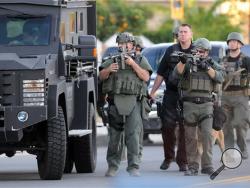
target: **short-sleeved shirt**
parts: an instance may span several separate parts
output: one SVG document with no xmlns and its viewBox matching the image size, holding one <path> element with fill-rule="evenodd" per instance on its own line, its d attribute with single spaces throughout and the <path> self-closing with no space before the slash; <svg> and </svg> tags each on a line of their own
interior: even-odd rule
<svg viewBox="0 0 250 188">
<path fill-rule="evenodd" d="M 157 74 L 163 76 L 165 83 L 167 91 L 168 90 L 177 91 L 178 81 L 174 81 L 170 79 L 169 79 L 172 74 L 172 72 L 174 68 L 178 62 L 172 60 L 171 55 L 174 51 L 180 51 L 186 53 L 191 53 L 192 48 L 193 50 L 193 46 L 192 43 L 188 49 L 182 49 L 180 44 L 178 43 L 173 45 L 169 47 L 168 47 L 160 63 L 159 67 L 157 71 Z"/>
</svg>

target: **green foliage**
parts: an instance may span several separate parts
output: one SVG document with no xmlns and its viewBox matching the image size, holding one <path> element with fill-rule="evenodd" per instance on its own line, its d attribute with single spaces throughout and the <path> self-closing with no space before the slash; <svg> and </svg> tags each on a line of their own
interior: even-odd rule
<svg viewBox="0 0 250 188">
<path fill-rule="evenodd" d="M 121 32 L 126 31 L 134 33 L 132 34 L 136 34 L 140 33 L 141 29 L 145 27 L 146 23 L 146 19 L 152 15 L 148 9 L 144 9 L 140 7 L 125 3 L 123 0 L 100 0 L 98 1 L 97 2 L 97 36 L 102 40 L 104 40 L 113 34 L 117 32 Z"/>
<path fill-rule="evenodd" d="M 141 6 L 138 4 L 130 4 L 123 0 L 97 0 L 97 35 L 100 40 L 104 40 L 112 35 L 117 32 L 121 32 L 126 31 L 131 32 L 136 35 L 143 34 L 155 43 L 169 42 L 173 42 L 173 36 L 172 34 L 174 21 L 169 18 L 170 14 L 169 7 L 159 7 L 159 5 L 150 4 L 150 5 Z M 236 31 L 240 32 L 239 26 L 232 26 L 229 21 L 228 17 L 224 15 L 218 15 L 214 14 L 215 10 L 224 0 L 217 0 L 211 7 L 210 9 L 198 8 L 195 6 L 192 8 L 187 9 L 185 6 L 185 18 L 182 22 L 192 25 L 194 36 L 194 38 L 202 37 L 206 37 L 210 40 L 225 40 L 229 32 Z M 156 11 L 164 13 L 168 19 L 156 30 L 152 31 L 154 25 L 150 25 L 148 29 L 146 26 L 147 19 L 152 18 L 153 12 L 157 12 Z"/>
<path fill-rule="evenodd" d="M 185 17 L 185 22 L 186 22 L 192 25 L 193 32 L 195 38 L 204 37 L 208 38 L 210 40 L 225 40 L 229 32 L 236 31 L 240 32 L 239 26 L 232 26 L 229 21 L 228 17 L 224 15 L 215 15 L 211 10 L 207 10 L 200 8 L 194 8 L 186 12 Z"/>
<path fill-rule="evenodd" d="M 219 5 L 218 3 L 214 3 L 217 5 L 212 6 L 212 8 L 208 10 L 207 9 L 194 7 L 195 8 L 189 8 L 188 11 L 185 11 L 185 18 L 182 23 L 187 23 L 191 25 L 194 34 L 194 38 L 205 37 L 209 39 L 210 40 L 215 40 L 222 41 L 226 39 L 228 34 L 229 33 L 233 31 L 240 32 L 240 28 L 238 25 L 236 26 L 231 25 L 229 19 L 226 15 L 218 15 L 214 14 L 215 7 Z M 151 32 L 147 31 L 144 32 L 144 35 L 154 42 L 156 43 L 163 42 L 171 42 L 173 41 L 173 37 L 172 33 L 173 29 L 173 20 L 168 20 L 156 31 Z"/>
<path fill-rule="evenodd" d="M 172 32 L 173 30 L 173 26 L 172 21 L 169 20 L 167 21 L 156 31 L 144 31 L 143 34 L 144 35 L 149 38 L 152 42 L 157 43 L 169 42 L 173 42 L 173 36 Z"/>
</svg>

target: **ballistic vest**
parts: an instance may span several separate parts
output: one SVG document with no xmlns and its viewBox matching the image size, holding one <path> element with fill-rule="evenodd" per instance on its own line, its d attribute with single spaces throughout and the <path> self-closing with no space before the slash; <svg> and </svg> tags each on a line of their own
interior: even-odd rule
<svg viewBox="0 0 250 188">
<path fill-rule="evenodd" d="M 186 76 L 185 79 L 182 79 L 180 85 L 181 83 L 181 89 L 191 92 L 201 92 L 206 93 L 217 92 L 218 88 L 219 90 L 218 84 L 215 83 L 209 76 L 205 71 L 198 70 L 197 72 L 193 71 Z"/>
<path fill-rule="evenodd" d="M 119 69 L 116 73 L 111 73 L 108 79 L 104 80 L 103 83 L 102 88 L 102 92 L 105 94 L 124 94 L 131 95 L 146 96 L 147 92 L 147 86 L 146 82 L 145 82 L 139 78 L 135 72 L 130 66 L 126 65 L 124 69 L 121 69 L 121 65 Z M 142 62 L 138 62 L 138 58 L 134 59 L 138 64 Z"/>
<path fill-rule="evenodd" d="M 223 58 L 223 61 L 226 73 L 226 78 L 224 83 L 228 83 L 227 82 L 235 71 L 237 71 L 242 68 L 242 60 L 244 57 L 243 53 L 242 55 L 241 53 L 239 60 L 235 62 L 228 62 L 228 57 Z M 235 75 L 229 85 L 228 89 L 229 91 L 231 86 L 231 88 L 233 87 L 244 88 L 248 87 L 248 83 L 249 83 L 247 71 L 243 71 L 239 74 Z"/>
</svg>

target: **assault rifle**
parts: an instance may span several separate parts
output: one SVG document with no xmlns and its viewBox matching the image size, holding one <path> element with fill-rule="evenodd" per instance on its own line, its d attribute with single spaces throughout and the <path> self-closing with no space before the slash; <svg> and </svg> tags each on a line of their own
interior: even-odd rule
<svg viewBox="0 0 250 188">
<path fill-rule="evenodd" d="M 186 53 L 179 51 L 174 51 L 171 55 L 171 57 L 176 58 L 177 58 L 179 62 L 180 61 L 180 57 L 186 56 L 185 57 L 187 58 L 187 62 L 185 63 L 190 64 L 192 65 L 192 71 L 197 72 L 197 66 L 199 66 L 204 59 L 207 59 L 205 58 L 204 58 L 199 55 L 197 55 L 197 51 L 196 50 L 192 50 L 191 53 Z"/>
<path fill-rule="evenodd" d="M 128 52 L 126 48 L 119 48 L 119 53 L 115 54 L 111 54 L 108 56 L 103 58 L 103 61 L 105 61 L 109 59 L 115 60 L 113 61 L 116 63 L 118 59 L 120 60 L 121 64 L 121 69 L 125 69 L 125 64 L 126 56 L 131 56 L 129 57 L 135 58 L 136 55 L 135 50 L 129 51 Z"/>
</svg>

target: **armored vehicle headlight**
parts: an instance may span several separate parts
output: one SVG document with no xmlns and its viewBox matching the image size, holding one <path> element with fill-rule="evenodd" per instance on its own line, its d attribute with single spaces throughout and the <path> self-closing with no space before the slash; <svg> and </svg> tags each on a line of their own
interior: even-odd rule
<svg viewBox="0 0 250 188">
<path fill-rule="evenodd" d="M 45 102 L 45 83 L 44 79 L 40 79 L 36 80 L 23 80 L 23 105 L 26 106 L 44 106 Z"/>
<path fill-rule="evenodd" d="M 28 113 L 24 111 L 20 111 L 17 116 L 18 120 L 22 122 L 23 122 L 27 121 L 28 117 Z"/>
</svg>

